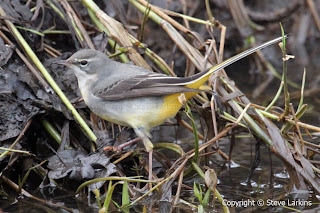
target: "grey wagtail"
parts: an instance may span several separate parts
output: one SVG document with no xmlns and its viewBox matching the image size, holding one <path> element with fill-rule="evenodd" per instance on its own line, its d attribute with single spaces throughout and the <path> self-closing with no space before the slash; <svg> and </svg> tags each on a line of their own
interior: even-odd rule
<svg viewBox="0 0 320 213">
<path fill-rule="evenodd" d="M 150 161 L 152 156 L 153 145 L 150 140 L 150 128 L 161 124 L 167 119 L 175 116 L 183 104 L 179 101 L 178 97 L 184 93 L 186 100 L 202 91 L 201 88 L 208 79 L 211 74 L 222 69 L 231 64 L 263 48 L 281 41 L 283 37 L 280 37 L 245 51 L 203 72 L 201 72 L 189 77 L 173 77 L 163 74 L 155 73 L 144 68 L 133 65 L 120 63 L 110 59 L 104 54 L 98 51 L 89 49 L 84 49 L 74 53 L 71 57 L 64 61 L 55 62 L 64 65 L 74 70 L 83 99 L 92 112 L 104 119 L 120 125 L 132 127 L 138 136 L 143 140 L 145 148 L 149 154 L 149 171 L 152 169 Z"/>
</svg>

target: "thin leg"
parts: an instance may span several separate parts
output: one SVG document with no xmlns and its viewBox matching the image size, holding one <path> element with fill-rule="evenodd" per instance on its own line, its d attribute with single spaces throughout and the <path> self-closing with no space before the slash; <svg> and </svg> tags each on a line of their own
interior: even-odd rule
<svg viewBox="0 0 320 213">
<path fill-rule="evenodd" d="M 149 169 L 148 174 L 149 172 L 148 178 L 150 182 L 152 179 L 152 163 L 153 147 L 154 147 L 152 143 L 149 138 L 150 137 L 151 137 L 149 132 L 146 128 L 142 127 L 137 127 L 139 128 L 134 128 L 134 130 L 138 136 L 140 136 L 143 142 L 147 152 L 149 153 L 148 165 Z M 152 186 L 152 183 L 149 183 L 149 187 L 151 190 Z"/>
<path fill-rule="evenodd" d="M 148 165 L 149 169 L 149 173 L 148 180 L 151 181 L 152 181 L 153 177 L 152 172 L 153 171 L 152 168 L 152 159 L 153 151 L 152 149 L 149 153 L 149 161 Z M 152 186 L 152 183 L 149 183 L 149 187 L 151 190 Z"/>
</svg>

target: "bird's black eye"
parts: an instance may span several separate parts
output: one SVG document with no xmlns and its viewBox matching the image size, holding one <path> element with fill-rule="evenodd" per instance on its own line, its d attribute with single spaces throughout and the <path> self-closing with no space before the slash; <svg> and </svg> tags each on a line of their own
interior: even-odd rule
<svg viewBox="0 0 320 213">
<path fill-rule="evenodd" d="M 86 60 L 82 60 L 79 62 L 82 67 L 84 67 L 88 65 L 88 61 Z"/>
</svg>

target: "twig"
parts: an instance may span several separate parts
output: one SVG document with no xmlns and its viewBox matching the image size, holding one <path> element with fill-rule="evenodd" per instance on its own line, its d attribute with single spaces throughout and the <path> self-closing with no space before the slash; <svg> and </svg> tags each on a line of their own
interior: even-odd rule
<svg viewBox="0 0 320 213">
<path fill-rule="evenodd" d="M 319 32 L 320 32 L 320 19 L 319 15 L 317 11 L 313 0 L 306 0 L 308 6 L 310 10 L 314 20 Z"/>
<path fill-rule="evenodd" d="M 289 112 L 290 104 L 290 95 L 288 91 L 287 74 L 287 67 L 286 50 L 286 43 L 284 31 L 282 26 L 281 23 L 280 23 L 282 35 L 283 37 L 283 41 L 281 45 L 281 49 L 283 54 L 283 79 L 284 87 L 285 105 L 285 109 L 283 115 L 279 118 L 281 119 L 285 116 L 287 116 Z"/>
<path fill-rule="evenodd" d="M 30 119 L 25 126 L 19 135 L 16 139 L 10 146 L 10 147 L 8 148 L 13 149 L 17 143 L 19 143 L 22 138 L 27 130 L 30 126 L 32 122 L 32 120 Z M 7 155 L 7 154 L 11 151 L 7 150 L 5 151 L 0 155 L 0 159 Z"/>
</svg>

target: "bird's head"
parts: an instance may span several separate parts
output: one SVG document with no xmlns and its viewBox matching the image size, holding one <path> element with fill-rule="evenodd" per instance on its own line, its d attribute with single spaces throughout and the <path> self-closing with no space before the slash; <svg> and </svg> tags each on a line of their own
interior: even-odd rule
<svg viewBox="0 0 320 213">
<path fill-rule="evenodd" d="M 78 78 L 81 75 L 95 75 L 104 70 L 109 61 L 112 61 L 104 54 L 96 50 L 88 49 L 83 49 L 79 51 L 78 51 L 71 56 L 66 60 L 63 60 L 57 61 L 54 63 L 64 65 L 72 69 L 75 73 Z"/>
</svg>

